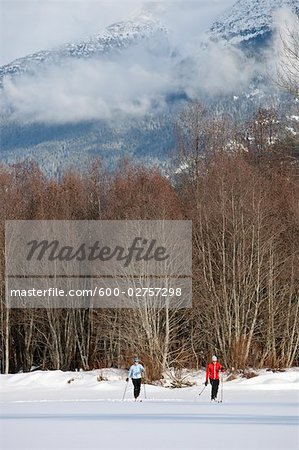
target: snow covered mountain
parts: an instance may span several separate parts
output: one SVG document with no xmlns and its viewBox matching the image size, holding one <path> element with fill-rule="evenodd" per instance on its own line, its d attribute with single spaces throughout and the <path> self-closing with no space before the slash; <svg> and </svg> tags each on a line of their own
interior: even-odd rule
<svg viewBox="0 0 299 450">
<path fill-rule="evenodd" d="M 284 5 L 299 15 L 299 0 L 239 0 L 216 20 L 208 32 L 208 45 L 202 45 L 203 30 L 198 30 L 198 40 L 184 47 L 172 39 L 171 25 L 165 19 L 164 8 L 153 6 L 125 21 L 113 24 L 103 32 L 95 34 L 83 41 L 63 45 L 56 49 L 40 51 L 20 58 L 0 68 L 0 96 L 3 92 L 3 111 L 0 121 L 1 140 L 0 159 L 9 162 L 28 157 L 37 160 L 46 171 L 53 172 L 66 165 L 80 166 L 91 157 L 98 156 L 113 162 L 125 155 L 151 163 L 165 161 L 175 145 L 174 130 L 174 118 L 186 100 L 200 98 L 210 103 L 212 108 L 223 111 L 239 121 L 241 114 L 248 117 L 261 103 L 266 107 L 270 89 L 265 89 L 265 78 L 258 71 L 262 64 L 254 66 L 256 47 L 261 52 L 271 41 L 275 12 Z M 87 113 L 82 120 L 73 120 L 73 113 L 82 110 Z M 275 98 L 276 103 L 283 107 L 284 103 L 280 98 Z M 130 110 L 138 110 L 138 115 L 130 114 Z M 9 82 L 3 84 L 5 77 Z M 96 112 L 91 115 L 92 107 Z"/>
<path fill-rule="evenodd" d="M 273 21 L 275 12 L 280 8 L 287 7 L 299 16 L 299 4 L 298 0 L 239 0 L 218 19 L 211 27 L 211 34 L 213 38 L 222 38 L 228 41 L 232 44 L 239 44 L 247 46 L 254 42 L 261 42 L 266 40 L 270 37 L 273 27 Z"/>
<path fill-rule="evenodd" d="M 141 14 L 128 20 L 110 25 L 103 33 L 98 33 L 92 36 L 85 41 L 74 43 L 68 43 L 58 48 L 51 50 L 42 50 L 18 59 L 6 65 L 0 67 L 0 86 L 4 76 L 11 75 L 18 75 L 26 73 L 33 73 L 46 66 L 50 65 L 62 65 L 63 61 L 69 58 L 80 59 L 86 59 L 96 57 L 112 56 L 116 53 L 145 41 L 150 41 L 156 39 L 165 39 L 167 33 L 167 29 L 161 25 L 159 21 L 150 14 Z"/>
</svg>

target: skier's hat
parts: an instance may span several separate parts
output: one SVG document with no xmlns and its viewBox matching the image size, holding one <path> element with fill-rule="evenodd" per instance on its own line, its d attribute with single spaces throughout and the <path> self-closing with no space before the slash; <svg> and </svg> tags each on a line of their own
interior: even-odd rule
<svg viewBox="0 0 299 450">
<path fill-rule="evenodd" d="M 217 361 L 217 356 L 215 355 L 212 356 L 212 361 Z"/>
</svg>

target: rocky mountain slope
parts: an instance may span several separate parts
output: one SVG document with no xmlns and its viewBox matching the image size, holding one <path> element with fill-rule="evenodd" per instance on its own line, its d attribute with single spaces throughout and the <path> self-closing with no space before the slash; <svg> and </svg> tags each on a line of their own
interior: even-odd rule
<svg viewBox="0 0 299 450">
<path fill-rule="evenodd" d="M 275 13 L 280 8 L 286 7 L 295 13 L 299 14 L 299 4 L 298 0 L 239 0 L 218 19 L 211 27 L 211 33 L 214 38 L 222 38 L 228 41 L 232 44 L 247 44 L 255 40 L 260 40 L 268 38 L 272 31 Z"/>
</svg>

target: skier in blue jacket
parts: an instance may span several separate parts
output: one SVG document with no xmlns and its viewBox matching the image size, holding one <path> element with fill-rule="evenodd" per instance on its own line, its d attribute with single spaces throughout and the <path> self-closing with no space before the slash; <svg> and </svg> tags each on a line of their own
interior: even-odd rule
<svg viewBox="0 0 299 450">
<path fill-rule="evenodd" d="M 141 381 L 142 375 L 144 372 L 144 367 L 139 362 L 139 361 L 138 357 L 134 357 L 134 364 L 130 367 L 127 379 L 125 380 L 128 382 L 130 377 L 132 380 L 132 382 L 134 386 L 134 394 L 135 402 L 139 396 L 141 387 Z"/>
</svg>

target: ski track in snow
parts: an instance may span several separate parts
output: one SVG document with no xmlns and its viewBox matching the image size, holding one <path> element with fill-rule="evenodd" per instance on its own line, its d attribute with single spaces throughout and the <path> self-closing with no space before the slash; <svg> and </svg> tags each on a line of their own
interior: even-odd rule
<svg viewBox="0 0 299 450">
<path fill-rule="evenodd" d="M 37 421 L 50 420 L 59 421 L 63 420 L 88 421 L 92 420 L 101 421 L 109 421 L 113 420 L 120 421 L 149 421 L 153 422 L 157 421 L 172 422 L 187 422 L 189 423 L 194 422 L 218 424 L 228 424 L 232 425 L 239 424 L 272 425 L 298 425 L 298 416 L 273 416 L 253 415 L 217 414 L 213 413 L 209 414 L 183 414 L 175 413 L 171 414 L 155 413 L 150 414 L 137 411 L 139 412 L 131 413 L 124 412 L 123 414 L 115 413 L 102 413 L 86 414 L 82 415 L 78 414 L 63 414 L 59 413 L 47 414 L 43 413 L 31 414 L 20 414 L 0 415 L 1 420 L 39 420 Z"/>
<path fill-rule="evenodd" d="M 97 382 L 98 371 L 75 374 L 57 371 L 0 376 L 0 450 L 107 450 L 112 449 L 179 450 L 279 450 L 283 449 L 294 450 L 299 449 L 298 428 L 298 377 L 299 373 L 297 369 L 283 373 L 268 373 L 262 370 L 259 376 L 248 380 L 238 379 L 224 384 L 223 403 L 211 403 L 209 387 L 199 397 L 198 394 L 202 388 L 203 372 L 191 374 L 191 379 L 199 385 L 182 389 L 167 389 L 157 386 L 146 385 L 146 399 L 144 389 L 141 390 L 142 402 L 135 402 L 132 398 L 132 387 L 129 383 L 125 400 L 121 400 L 124 390 L 126 372 L 114 370 L 106 370 L 105 375 L 110 381 Z M 73 383 L 67 384 L 70 377 L 74 378 Z"/>
</svg>

